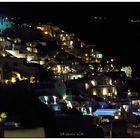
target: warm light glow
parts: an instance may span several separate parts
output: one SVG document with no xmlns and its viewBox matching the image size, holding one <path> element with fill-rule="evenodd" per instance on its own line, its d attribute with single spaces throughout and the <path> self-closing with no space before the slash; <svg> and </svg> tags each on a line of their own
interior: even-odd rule
<svg viewBox="0 0 140 140">
<path fill-rule="evenodd" d="M 107 89 L 105 88 L 103 88 L 103 95 L 107 95 Z"/>
<path fill-rule="evenodd" d="M 91 81 L 91 82 L 94 87 L 96 84 L 94 80 Z"/>
<path fill-rule="evenodd" d="M 30 52 L 33 50 L 29 47 L 25 48 Z"/>
<path fill-rule="evenodd" d="M 40 65 L 44 65 L 45 63 L 45 61 L 41 60 L 40 63 Z"/>
<path fill-rule="evenodd" d="M 7 114 L 4 112 L 2 112 L 0 116 L 0 117 L 4 119 L 7 118 Z"/>
<path fill-rule="evenodd" d="M 30 62 L 32 59 L 32 57 L 28 56 L 27 57 L 27 62 Z"/>
<path fill-rule="evenodd" d="M 37 29 L 39 29 L 43 31 L 44 29 L 44 27 L 37 27 Z"/>
<path fill-rule="evenodd" d="M 63 45 L 67 45 L 66 42 L 63 42 L 62 46 Z"/>
<path fill-rule="evenodd" d="M 111 62 L 115 61 L 113 60 L 115 59 L 111 59 Z"/>
<path fill-rule="evenodd" d="M 72 46 L 73 45 L 73 41 L 70 41 L 70 45 Z"/>
<path fill-rule="evenodd" d="M 2 53 L 2 56 L 5 57 L 7 55 L 4 53 Z"/>
<path fill-rule="evenodd" d="M 110 78 L 109 83 L 111 86 L 112 84 L 112 80 Z"/>
<path fill-rule="evenodd" d="M 119 116 L 114 116 L 114 119 L 119 119 Z"/>
<path fill-rule="evenodd" d="M 16 82 L 16 78 L 14 77 L 12 77 L 11 80 L 12 83 L 15 83 Z"/>
<path fill-rule="evenodd" d="M 61 73 L 61 67 L 62 66 L 58 65 L 57 66 L 58 73 Z"/>
<path fill-rule="evenodd" d="M 87 90 L 89 87 L 88 83 L 85 83 L 85 89 Z"/>
<path fill-rule="evenodd" d="M 115 88 L 115 95 L 117 95 L 117 90 Z"/>
<path fill-rule="evenodd" d="M 93 95 L 97 95 L 96 91 L 93 91 Z"/>
<path fill-rule="evenodd" d="M 47 31 L 45 31 L 44 34 L 49 34 L 49 32 Z"/>
<path fill-rule="evenodd" d="M 108 96 L 111 96 L 111 93 L 108 93 Z"/>
</svg>

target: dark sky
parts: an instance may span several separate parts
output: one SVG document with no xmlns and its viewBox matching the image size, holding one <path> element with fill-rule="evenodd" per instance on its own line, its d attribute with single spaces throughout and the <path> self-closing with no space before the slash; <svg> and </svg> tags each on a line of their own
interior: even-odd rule
<svg viewBox="0 0 140 140">
<path fill-rule="evenodd" d="M 43 2 L 39 3 L 35 2 L 22 2 L 14 3 L 16 2 L 8 3 L 10 2 L 4 3 L 0 2 L 0 11 L 1 15 L 5 15 L 18 17 L 22 17 L 22 19 L 26 19 L 32 21 L 51 22 L 61 27 L 66 31 L 70 33 L 75 33 L 80 39 L 84 41 L 88 44 L 95 44 L 99 50 L 101 50 L 107 56 L 113 56 L 117 57 L 119 61 L 123 64 L 130 65 L 140 74 L 140 70 L 139 59 L 140 53 L 139 49 L 140 45 L 140 23 L 133 23 L 129 22 L 129 19 L 140 19 L 140 2 L 112 2 L 83 2 Z M 101 20 L 95 20 L 94 17 L 97 16 L 104 18 Z"/>
</svg>

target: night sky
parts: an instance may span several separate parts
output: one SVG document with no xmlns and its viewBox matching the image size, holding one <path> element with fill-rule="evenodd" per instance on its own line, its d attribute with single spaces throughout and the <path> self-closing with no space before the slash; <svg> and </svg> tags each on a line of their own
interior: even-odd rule
<svg viewBox="0 0 140 140">
<path fill-rule="evenodd" d="M 106 56 L 115 57 L 119 60 L 118 61 L 125 65 L 130 65 L 136 73 L 140 75 L 140 58 L 139 60 L 140 53 L 139 49 L 140 47 L 140 22 L 130 22 L 130 19 L 140 19 L 140 2 L 112 2 L 98 2 L 100 3 L 94 2 L 51 2 L 53 3 L 47 2 L 38 3 L 36 2 L 24 2 L 14 3 L 16 2 L 8 3 L 10 2 L 4 3 L 0 2 L 0 14 L 3 15 L 16 17 L 20 17 L 27 20 L 39 22 L 40 21 L 46 23 L 51 22 L 57 25 L 69 33 L 73 33 L 87 44 L 95 44 L 99 50 L 103 52 Z M 94 19 L 95 16 L 103 18 L 99 20 Z"/>
</svg>

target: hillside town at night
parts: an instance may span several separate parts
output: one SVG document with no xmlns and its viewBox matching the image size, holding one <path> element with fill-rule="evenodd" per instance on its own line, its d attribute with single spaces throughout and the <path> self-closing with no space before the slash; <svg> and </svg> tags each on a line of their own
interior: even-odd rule
<svg viewBox="0 0 140 140">
<path fill-rule="evenodd" d="M 140 80 L 138 76 L 134 76 L 132 66 L 119 63 L 119 61 L 115 56 L 111 57 L 101 51 L 97 44 L 89 44 L 82 40 L 73 33 L 67 31 L 55 24 L 51 23 L 37 23 L 25 21 L 21 23 L 20 19 L 2 16 L 0 18 L 0 114 L 0 137 L 10 138 L 15 137 L 25 138 L 29 137 L 42 138 L 121 138 L 136 138 L 140 137 Z M 94 17 L 95 20 L 101 20 L 101 17 Z"/>
</svg>

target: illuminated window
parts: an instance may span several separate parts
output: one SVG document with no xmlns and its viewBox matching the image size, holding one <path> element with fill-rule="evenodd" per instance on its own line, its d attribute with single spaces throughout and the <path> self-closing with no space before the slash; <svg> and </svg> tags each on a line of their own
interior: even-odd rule
<svg viewBox="0 0 140 140">
<path fill-rule="evenodd" d="M 103 54 L 96 54 L 96 58 L 103 58 Z"/>
<path fill-rule="evenodd" d="M 96 91 L 93 91 L 93 95 L 97 95 Z"/>
<path fill-rule="evenodd" d="M 107 89 L 105 88 L 103 88 L 103 95 L 107 95 Z"/>
</svg>

